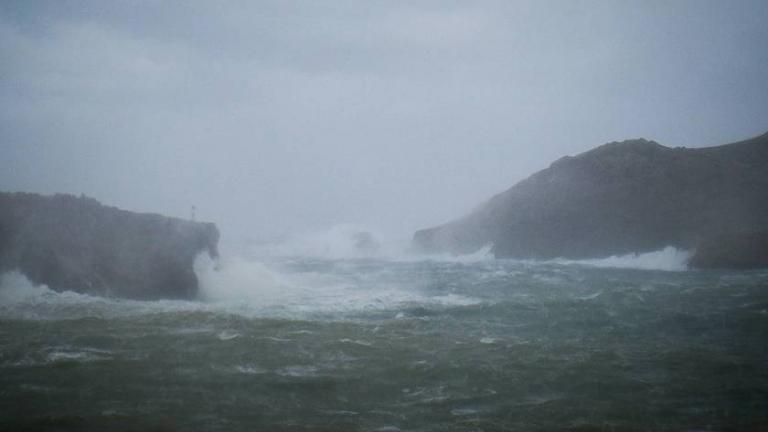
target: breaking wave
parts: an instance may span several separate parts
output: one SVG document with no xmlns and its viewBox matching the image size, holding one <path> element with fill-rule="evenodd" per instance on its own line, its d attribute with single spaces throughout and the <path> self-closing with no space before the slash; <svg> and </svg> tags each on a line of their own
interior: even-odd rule
<svg viewBox="0 0 768 432">
<path fill-rule="evenodd" d="M 203 253 L 194 263 L 200 286 L 199 298 L 192 300 L 141 301 L 100 297 L 72 292 L 56 292 L 45 286 L 36 286 L 18 272 L 5 273 L 0 280 L 0 318 L 45 319 L 64 319 L 86 317 L 123 317 L 157 313 L 196 312 L 224 313 L 250 317 L 273 317 L 291 319 L 347 319 L 366 314 L 394 318 L 413 308 L 439 309 L 469 307 L 487 302 L 487 287 L 506 291 L 525 283 L 565 284 L 568 275 L 585 267 L 677 271 L 685 270 L 690 253 L 670 247 L 654 252 L 610 257 L 601 259 L 533 261 L 494 260 L 489 246 L 471 255 L 457 256 L 442 255 L 360 259 L 297 258 L 259 259 L 232 257 L 215 262 Z"/>
<path fill-rule="evenodd" d="M 200 281 L 202 299 L 216 304 L 236 308 L 244 308 L 261 315 L 304 316 L 318 314 L 344 314 L 390 310 L 396 311 L 403 307 L 418 304 L 444 306 L 463 306 L 480 303 L 477 299 L 461 295 L 439 293 L 430 295 L 416 289 L 411 284 L 391 280 L 392 274 L 385 271 L 356 271 L 356 266 L 348 261 L 333 261 L 321 269 L 310 268 L 300 269 L 275 268 L 261 262 L 235 258 L 214 263 L 205 255 L 201 255 L 196 262 L 196 272 Z"/>
<path fill-rule="evenodd" d="M 659 250 L 645 253 L 634 253 L 594 259 L 572 259 L 558 258 L 550 260 L 497 259 L 501 262 L 517 262 L 531 265 L 542 264 L 573 265 L 581 265 L 594 267 L 648 270 L 679 271 L 684 271 L 688 269 L 688 262 L 691 256 L 691 252 L 669 246 Z M 492 251 L 493 245 L 489 244 L 473 253 L 461 255 L 443 254 L 419 255 L 405 255 L 397 259 L 407 261 L 429 261 L 463 263 L 474 263 L 496 261 Z"/>
<path fill-rule="evenodd" d="M 418 262 L 425 261 L 469 264 L 496 261 L 493 252 L 493 243 L 488 244 L 474 252 L 466 254 L 440 253 L 427 254 L 414 252 L 409 246 L 410 241 L 403 239 L 395 239 L 376 230 L 354 224 L 339 224 L 324 230 L 291 235 L 280 240 L 252 245 L 245 255 L 252 259 L 261 260 L 269 260 L 276 257 L 313 258 L 332 260 L 369 259 L 399 262 Z M 692 252 L 669 246 L 657 251 L 619 255 L 595 259 L 572 259 L 560 258 L 545 260 L 497 259 L 501 261 L 521 262 L 531 264 L 585 265 L 594 267 L 672 271 L 683 271 L 688 269 L 687 265 Z M 229 275 L 242 279 L 257 279 L 266 290 L 272 289 L 281 284 L 281 279 L 264 267 L 260 267 L 252 262 L 234 259 L 227 263 Z M 249 291 L 244 293 L 247 296 L 253 294 Z"/>
<path fill-rule="evenodd" d="M 660 250 L 646 253 L 636 253 L 597 259 L 575 260 L 558 259 L 550 261 L 559 264 L 577 264 L 597 267 L 637 269 L 646 270 L 681 271 L 687 270 L 691 252 L 679 249 L 670 246 Z"/>
<path fill-rule="evenodd" d="M 478 304 L 482 301 L 469 295 L 449 292 L 427 292 L 419 288 L 418 281 L 403 280 L 398 273 L 383 261 L 373 269 L 360 268 L 354 261 L 326 261 L 324 267 L 288 268 L 293 261 L 283 261 L 283 266 L 238 258 L 230 258 L 215 262 L 202 253 L 194 264 L 200 287 L 199 298 L 191 300 L 165 300 L 145 301 L 95 296 L 68 291 L 56 292 L 43 285 L 35 286 L 24 276 L 16 272 L 4 274 L 0 282 L 0 318 L 23 319 L 75 319 L 88 317 L 105 318 L 133 317 L 137 315 L 196 312 L 232 314 L 249 318 L 320 319 L 340 320 L 353 319 L 361 314 L 373 314 L 391 318 L 403 316 L 402 311 L 416 307 L 439 308 L 462 307 Z"/>
</svg>

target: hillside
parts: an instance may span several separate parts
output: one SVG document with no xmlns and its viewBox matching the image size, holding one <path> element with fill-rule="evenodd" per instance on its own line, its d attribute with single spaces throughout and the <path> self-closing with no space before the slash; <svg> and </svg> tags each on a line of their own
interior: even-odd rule
<svg viewBox="0 0 768 432">
<path fill-rule="evenodd" d="M 494 197 L 467 216 L 440 226 L 415 232 L 413 243 L 418 250 L 429 252 L 469 253 L 491 243 L 496 257 L 545 259 L 559 257 L 581 259 L 657 250 L 667 246 L 689 249 L 696 248 L 704 239 L 714 236 L 765 230 L 768 226 L 768 134 L 744 141 L 710 148 L 668 148 L 652 141 L 640 139 L 609 143 L 573 157 L 564 157 Z"/>
</svg>

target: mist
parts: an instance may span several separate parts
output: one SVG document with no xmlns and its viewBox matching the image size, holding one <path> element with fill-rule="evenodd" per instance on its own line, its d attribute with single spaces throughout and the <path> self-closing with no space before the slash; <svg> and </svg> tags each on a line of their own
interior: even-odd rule
<svg viewBox="0 0 768 432">
<path fill-rule="evenodd" d="M 2 190 L 89 195 L 108 205 L 187 218 L 194 204 L 199 220 L 214 221 L 225 239 L 268 239 L 350 223 L 407 239 L 417 229 L 457 217 L 563 155 L 575 154 L 609 141 L 645 136 L 668 146 L 700 147 L 734 141 L 763 133 L 768 124 L 768 26 L 768 4 L 762 1 L 719 2 L 697 1 L 624 3 L 584 1 L 534 2 L 195 2 L 7 1 L 0 4 L 0 183 Z"/>
<path fill-rule="evenodd" d="M 423 431 L 758 431 L 768 420 L 768 1 L 652 0 L 451 1 L 4 0 L 0 2 L 0 390 L 0 431 Z"/>
</svg>

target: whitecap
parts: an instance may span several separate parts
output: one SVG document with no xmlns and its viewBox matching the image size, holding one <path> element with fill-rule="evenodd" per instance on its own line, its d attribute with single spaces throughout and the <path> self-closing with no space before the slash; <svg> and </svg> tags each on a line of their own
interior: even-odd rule
<svg viewBox="0 0 768 432">
<path fill-rule="evenodd" d="M 224 330 L 217 335 L 218 339 L 224 341 L 232 340 L 241 336 L 241 334 L 234 331 L 228 330 Z"/>
<path fill-rule="evenodd" d="M 110 360 L 112 359 L 110 351 L 91 348 L 83 348 L 79 349 L 67 348 L 56 348 L 48 353 L 46 357 L 46 363 L 69 362 L 86 362 Z"/>
<path fill-rule="evenodd" d="M 236 366 L 236 370 L 241 373 L 246 374 L 250 374 L 254 375 L 259 374 L 263 374 L 268 372 L 267 370 L 258 366 L 250 364 L 240 365 Z"/>
<path fill-rule="evenodd" d="M 318 369 L 313 366 L 291 365 L 293 366 L 287 366 L 275 372 L 279 375 L 289 377 L 313 377 L 317 375 Z"/>
<path fill-rule="evenodd" d="M 480 411 L 479 410 L 471 408 L 456 408 L 451 410 L 451 414 L 455 416 L 463 416 L 476 414 Z"/>
<path fill-rule="evenodd" d="M 482 300 L 476 298 L 454 294 L 452 293 L 445 295 L 432 297 L 430 300 L 438 304 L 446 306 L 469 306 L 481 304 Z"/>
<path fill-rule="evenodd" d="M 595 293 L 578 297 L 576 298 L 579 300 L 591 300 L 595 299 L 604 293 L 601 291 Z"/>
<path fill-rule="evenodd" d="M 345 338 L 339 340 L 339 342 L 344 343 L 359 345 L 369 347 L 373 345 L 372 343 L 367 341 L 361 340 L 356 340 Z"/>
</svg>

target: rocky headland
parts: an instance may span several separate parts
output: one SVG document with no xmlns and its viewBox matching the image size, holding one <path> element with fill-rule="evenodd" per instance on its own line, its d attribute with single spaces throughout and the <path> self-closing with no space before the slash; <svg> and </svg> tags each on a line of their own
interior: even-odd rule
<svg viewBox="0 0 768 432">
<path fill-rule="evenodd" d="M 27 193 L 0 193 L 0 272 L 19 271 L 35 284 L 44 284 L 56 291 L 71 291 L 96 295 L 137 299 L 193 299 L 198 293 L 198 282 L 193 266 L 196 256 L 203 251 L 216 258 L 219 234 L 216 225 L 166 217 L 155 214 L 140 214 L 102 205 L 92 198 L 64 195 L 44 196 Z"/>
<path fill-rule="evenodd" d="M 609 143 L 573 157 L 566 156 L 494 197 L 467 216 L 437 227 L 417 231 L 412 242 L 417 250 L 429 252 L 471 253 L 490 243 L 496 257 L 532 259 L 569 258 L 576 259 L 595 258 L 653 251 L 669 246 L 691 250 L 702 248 L 691 259 L 690 266 L 710 268 L 751 268 L 768 267 L 766 236 L 759 233 L 768 231 L 768 133 L 749 140 L 708 148 L 669 148 L 652 141 L 640 139 Z M 762 251 L 761 259 L 748 251 Z"/>
</svg>

